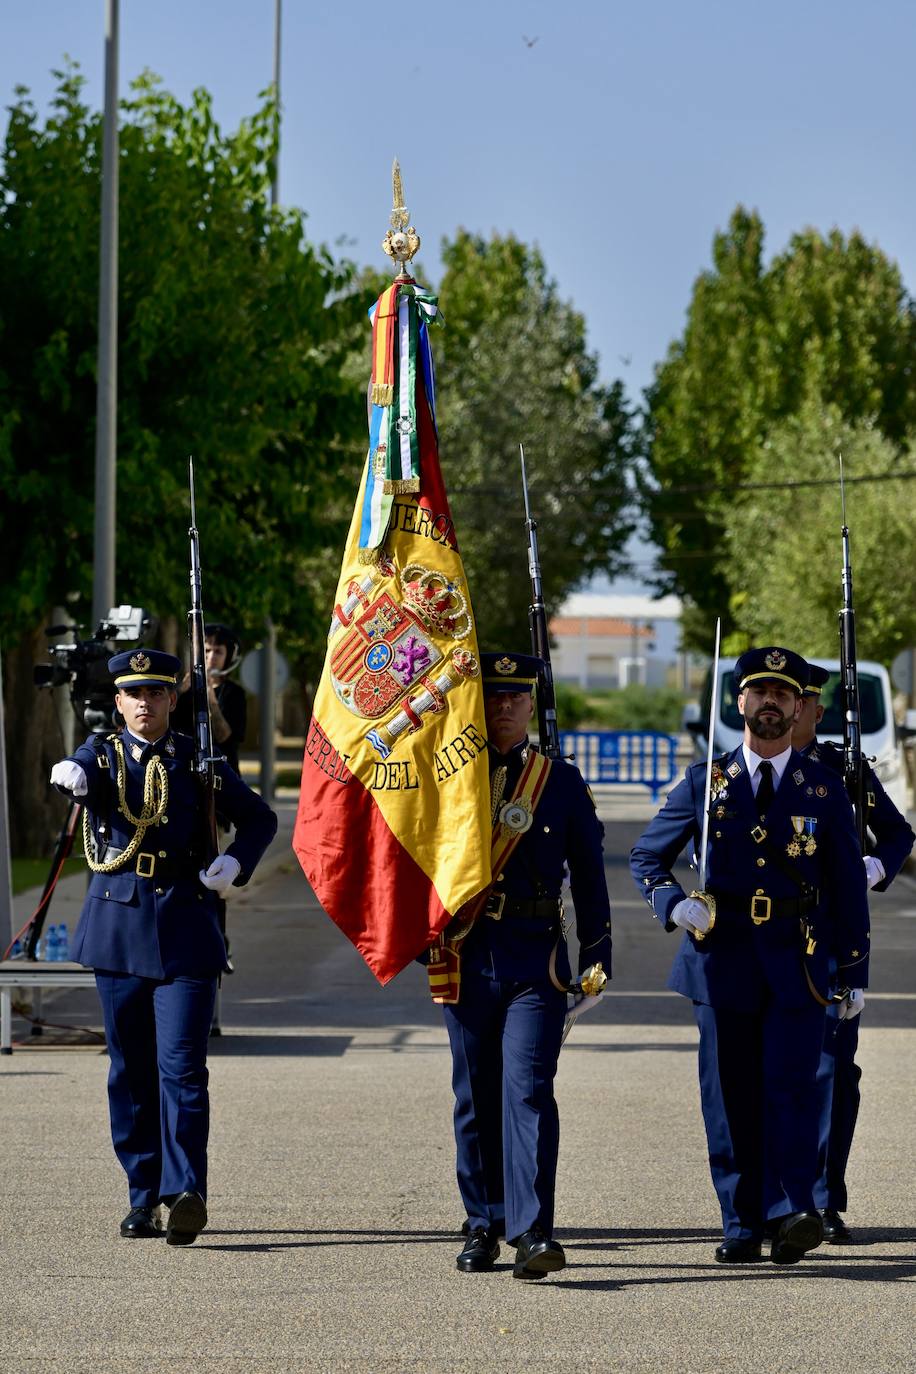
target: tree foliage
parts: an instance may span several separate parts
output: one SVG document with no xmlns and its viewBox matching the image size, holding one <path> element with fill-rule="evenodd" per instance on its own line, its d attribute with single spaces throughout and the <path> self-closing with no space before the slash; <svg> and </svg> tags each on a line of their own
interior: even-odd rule
<svg viewBox="0 0 916 1374">
<path fill-rule="evenodd" d="M 368 294 L 358 288 L 351 268 L 306 242 L 302 212 L 272 210 L 268 195 L 276 146 L 276 112 L 270 98 L 232 134 L 220 131 L 203 90 L 184 107 L 147 76 L 135 83 L 120 119 L 117 596 L 180 624 L 187 606 L 187 457 L 194 454 L 204 558 L 204 610 L 252 637 L 271 614 L 283 646 L 300 660 L 325 637 L 328 600 L 364 443 L 364 387 L 349 365 L 354 348 L 362 349 Z M 0 172 L 0 629 L 5 661 L 8 739 L 30 740 L 29 766 L 11 777 L 14 847 L 37 854 L 48 828 L 46 768 L 60 747 L 47 708 L 30 687 L 31 661 L 41 647 L 40 627 L 54 604 L 66 604 L 77 621 L 88 624 L 91 609 L 102 119 L 82 102 L 80 75 L 73 69 L 60 73 L 50 115 L 42 125 L 24 89 L 11 107 Z"/>
<path fill-rule="evenodd" d="M 624 515 L 633 421 L 619 384 L 600 386 L 596 359 L 587 352 L 584 318 L 560 297 L 538 251 L 509 236 L 485 240 L 461 230 L 442 247 L 445 270 L 438 296 L 447 326 L 435 336 L 442 462 L 482 642 L 522 647 L 527 643 L 527 607 L 530 600 L 518 445 L 525 444 L 533 516 L 537 519 L 545 598 L 550 609 L 558 608 L 568 591 L 596 572 L 612 573 L 623 567 L 623 547 L 631 528 Z"/>
<path fill-rule="evenodd" d="M 161 615 L 183 615 L 186 602 L 187 456 L 195 454 L 207 608 L 253 632 L 271 613 L 287 643 L 304 644 L 314 635 L 327 610 L 316 606 L 299 560 L 336 540 L 322 518 L 341 486 L 341 455 L 362 441 L 363 401 L 344 364 L 360 336 L 365 300 L 351 285 L 352 272 L 306 242 L 301 212 L 271 210 L 268 191 L 275 148 L 275 114 L 270 99 L 232 135 L 215 125 L 209 95 L 198 90 L 184 107 L 148 76 L 136 82 L 121 111 L 117 599 L 145 604 Z M 91 602 L 101 119 L 81 102 L 81 77 L 72 70 L 61 74 L 50 118 L 42 128 L 24 91 L 11 110 L 0 179 L 0 473 L 5 496 L 0 554 L 0 632 L 8 644 L 39 621 L 51 604 L 68 598 L 79 617 Z"/>
<path fill-rule="evenodd" d="M 839 651 L 837 614 L 841 603 L 841 502 L 837 485 L 838 455 L 842 453 L 854 580 L 858 650 L 861 655 L 889 663 L 901 649 L 916 641 L 916 525 L 913 520 L 913 481 L 904 474 L 916 472 L 914 456 L 904 454 L 870 422 L 848 423 L 834 409 L 809 406 L 774 427 L 751 459 L 745 479 L 767 485 L 760 491 L 741 491 L 726 511 L 725 544 L 733 587 L 729 608 L 735 628 L 726 649 L 735 653 L 755 642 L 785 641 L 805 654 L 835 657 Z M 792 484 L 804 479 L 826 482 L 826 486 L 797 487 Z"/>
<path fill-rule="evenodd" d="M 722 613 L 728 630 L 735 571 L 725 534 L 736 485 L 747 481 L 750 468 L 773 430 L 808 406 L 825 407 L 850 424 L 867 424 L 899 448 L 916 423 L 916 373 L 913 366 L 916 320 L 896 265 L 856 233 L 846 238 L 835 230 L 825 237 L 811 229 L 793 236 L 786 250 L 764 265 L 764 227 L 758 215 L 739 207 L 713 245 L 713 266 L 696 281 L 683 337 L 673 344 L 649 391 L 643 493 L 653 538 L 662 550 L 659 586 L 679 593 L 693 604 L 686 624 L 691 645 L 705 648 L 712 619 Z"/>
</svg>

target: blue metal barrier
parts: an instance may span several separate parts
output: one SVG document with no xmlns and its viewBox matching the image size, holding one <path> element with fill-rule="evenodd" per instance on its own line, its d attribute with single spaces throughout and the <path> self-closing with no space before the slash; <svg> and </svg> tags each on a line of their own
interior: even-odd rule
<svg viewBox="0 0 916 1374">
<path fill-rule="evenodd" d="M 673 780 L 677 772 L 676 752 L 678 742 L 676 736 L 654 731 L 569 731 L 560 733 L 561 752 L 564 757 L 571 756 L 588 784 L 642 785 L 649 788 L 655 801 L 663 788 Z"/>
</svg>

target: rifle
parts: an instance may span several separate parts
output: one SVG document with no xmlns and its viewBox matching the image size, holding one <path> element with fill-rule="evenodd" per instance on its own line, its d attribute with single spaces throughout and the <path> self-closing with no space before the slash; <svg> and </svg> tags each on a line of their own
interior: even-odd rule
<svg viewBox="0 0 916 1374">
<path fill-rule="evenodd" d="M 189 531 L 190 549 L 190 583 L 191 603 L 188 615 L 188 625 L 191 655 L 190 672 L 195 745 L 194 770 L 204 794 L 204 821 L 205 867 L 209 865 L 219 852 L 215 799 L 215 764 L 223 759 L 214 755 L 206 665 L 205 625 L 201 593 L 201 569 L 199 533 L 196 526 L 195 493 L 193 459 L 189 457 L 189 476 L 191 523 Z"/>
<path fill-rule="evenodd" d="M 843 522 L 841 531 L 843 564 L 842 577 L 843 604 L 839 614 L 839 625 L 843 722 L 844 781 L 854 810 L 860 849 L 865 853 L 866 808 L 865 803 L 865 759 L 862 752 L 853 594 L 849 531 L 846 521 L 845 494 L 842 458 L 840 454 L 839 462 L 841 505 Z"/>
<path fill-rule="evenodd" d="M 520 444 L 521 471 L 525 506 L 525 519 L 528 542 L 528 562 L 532 599 L 528 614 L 532 653 L 542 660 L 543 667 L 538 676 L 537 695 L 540 749 L 547 758 L 555 759 L 561 756 L 556 707 L 556 699 L 551 664 L 546 610 L 543 599 L 536 531 L 538 526 L 531 516 L 523 445 Z"/>
</svg>

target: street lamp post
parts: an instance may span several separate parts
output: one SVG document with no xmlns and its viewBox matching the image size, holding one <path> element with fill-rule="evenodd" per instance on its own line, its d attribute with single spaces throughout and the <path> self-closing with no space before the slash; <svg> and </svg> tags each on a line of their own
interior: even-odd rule
<svg viewBox="0 0 916 1374">
<path fill-rule="evenodd" d="M 115 601 L 116 502 L 118 226 L 118 46 L 119 0 L 106 0 L 105 87 L 104 107 L 98 324 L 97 403 L 96 419 L 93 616 L 95 624 L 103 620 Z"/>
</svg>

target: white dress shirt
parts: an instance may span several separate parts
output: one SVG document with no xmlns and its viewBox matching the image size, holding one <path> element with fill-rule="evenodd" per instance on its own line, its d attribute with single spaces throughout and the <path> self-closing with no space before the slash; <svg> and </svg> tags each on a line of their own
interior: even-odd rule
<svg viewBox="0 0 916 1374">
<path fill-rule="evenodd" d="M 746 767 L 748 771 L 753 794 L 756 796 L 760 781 L 759 764 L 765 760 L 751 750 L 747 743 L 743 741 L 742 749 Z M 774 793 L 778 788 L 792 751 L 790 744 L 785 750 L 767 760 L 772 765 Z"/>
</svg>

